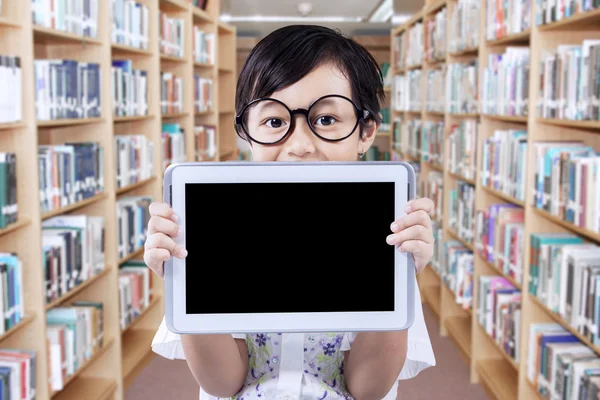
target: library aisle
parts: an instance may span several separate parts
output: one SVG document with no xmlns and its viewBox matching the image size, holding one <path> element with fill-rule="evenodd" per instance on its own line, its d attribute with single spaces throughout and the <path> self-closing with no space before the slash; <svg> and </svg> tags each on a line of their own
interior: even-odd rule
<svg viewBox="0 0 600 400">
<path fill-rule="evenodd" d="M 423 371 L 415 378 L 401 382 L 398 400 L 435 400 L 439 399 L 448 400 L 490 400 L 481 385 L 470 385 L 469 380 L 469 368 L 462 358 L 460 353 L 449 338 L 440 336 L 439 331 L 439 320 L 428 307 L 424 305 L 424 314 L 426 323 L 431 333 L 431 340 L 437 359 L 436 367 Z M 185 362 L 180 360 L 172 361 L 157 357 L 148 366 L 132 383 L 128 388 L 125 394 L 125 400 L 161 400 L 167 398 L 175 400 L 197 399 L 198 387 Z M 443 388 L 443 397 L 440 397 L 440 388 Z"/>
</svg>

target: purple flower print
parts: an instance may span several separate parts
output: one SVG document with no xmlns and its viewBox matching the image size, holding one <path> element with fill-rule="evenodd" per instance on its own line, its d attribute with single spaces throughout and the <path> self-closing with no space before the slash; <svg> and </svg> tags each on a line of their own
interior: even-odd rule
<svg viewBox="0 0 600 400">
<path fill-rule="evenodd" d="M 324 391 L 323 395 L 320 397 L 318 397 L 318 400 L 322 400 L 326 398 L 327 396 L 327 391 Z"/>
<path fill-rule="evenodd" d="M 324 354 L 328 356 L 332 356 L 335 353 L 336 349 L 335 350 L 335 345 L 330 343 L 327 343 L 323 348 Z"/>
<path fill-rule="evenodd" d="M 259 346 L 264 346 L 266 343 L 267 339 L 266 335 L 262 334 L 258 334 L 255 340 Z"/>
</svg>

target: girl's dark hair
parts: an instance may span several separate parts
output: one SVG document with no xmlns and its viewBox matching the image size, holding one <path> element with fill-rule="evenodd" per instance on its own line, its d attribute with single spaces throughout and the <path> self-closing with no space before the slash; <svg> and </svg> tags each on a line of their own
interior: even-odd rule
<svg viewBox="0 0 600 400">
<path fill-rule="evenodd" d="M 236 114 L 239 114 L 247 103 L 257 98 L 266 97 L 299 81 L 317 67 L 326 63 L 333 63 L 343 72 L 350 83 L 352 92 L 352 99 L 359 108 L 369 110 L 371 117 L 366 121 L 362 121 L 363 128 L 374 121 L 381 122 L 379 114 L 381 105 L 385 99 L 382 72 L 377 62 L 369 51 L 354 40 L 330 28 L 312 25 L 292 25 L 275 30 L 260 41 L 251 51 L 239 75 L 236 92 Z M 238 134 L 243 137 L 243 132 L 238 129 Z"/>
</svg>

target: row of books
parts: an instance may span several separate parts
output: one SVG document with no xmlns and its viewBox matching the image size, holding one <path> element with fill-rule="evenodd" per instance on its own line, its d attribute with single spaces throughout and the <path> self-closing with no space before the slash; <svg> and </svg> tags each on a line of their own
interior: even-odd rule
<svg viewBox="0 0 600 400">
<path fill-rule="evenodd" d="M 185 21 L 181 18 L 171 17 L 165 12 L 161 10 L 159 13 L 159 18 L 160 54 L 168 56 L 183 58 L 184 57 L 185 43 L 184 39 L 185 35 Z"/>
<path fill-rule="evenodd" d="M 105 222 L 103 217 L 82 214 L 77 216 L 69 214 L 53 217 L 42 222 L 42 262 L 45 284 L 45 303 L 51 303 L 80 285 L 102 272 L 105 267 Z"/>
<path fill-rule="evenodd" d="M 440 274 L 441 281 L 454 293 L 456 303 L 466 310 L 472 310 L 473 292 L 474 261 L 472 252 L 463 245 L 460 241 L 454 240 L 443 241 L 443 251 L 441 259 Z"/>
<path fill-rule="evenodd" d="M 491 115 L 514 116 L 528 116 L 529 86 L 530 52 L 529 47 L 507 47 L 503 54 L 489 54 L 488 59 L 488 66 L 482 70 L 481 95 L 481 113 Z"/>
<path fill-rule="evenodd" d="M 600 344 L 599 332 L 600 326 L 600 307 L 598 303 L 600 296 L 600 248 L 598 244 L 587 243 L 579 236 L 569 233 L 535 233 L 530 236 L 528 245 L 531 249 L 531 263 L 529 267 L 530 279 L 528 285 L 529 293 L 534 296 L 551 311 L 561 316 L 568 325 L 585 337 L 593 344 Z"/>
<path fill-rule="evenodd" d="M 479 44 L 480 4 L 482 0 L 458 0 L 457 4 L 452 8 L 450 13 L 449 34 L 448 33 L 449 41 L 448 45 L 450 53 L 458 53 L 469 50 L 476 49 Z"/>
<path fill-rule="evenodd" d="M 402 154 L 410 156 L 417 159 L 421 159 L 422 125 L 422 121 L 419 119 L 414 119 L 410 118 L 404 119 L 398 116 L 396 119 L 394 131 L 394 137 L 400 140 L 394 142 L 398 144 L 396 150 L 401 152 Z"/>
<path fill-rule="evenodd" d="M 520 290 L 513 285 L 510 281 L 503 277 L 495 275 L 480 275 L 478 281 L 478 290 L 476 314 L 477 321 L 489 337 L 497 343 L 500 349 L 516 362 L 520 360 L 520 339 L 522 294 Z"/>
<path fill-rule="evenodd" d="M 502 2 L 494 0 L 485 0 L 486 15 L 485 20 L 486 27 L 485 36 L 487 41 L 499 39 L 507 36 L 523 32 L 529 29 L 531 24 L 531 0 L 510 0 Z"/>
<path fill-rule="evenodd" d="M 479 123 L 475 120 L 471 119 L 466 119 L 457 124 L 450 126 L 448 136 L 448 161 L 447 166 L 450 173 L 457 175 L 463 178 L 472 180 L 475 178 L 476 166 L 477 143 L 478 127 Z"/>
<path fill-rule="evenodd" d="M 475 252 L 486 262 L 508 277 L 521 284 L 523 280 L 523 271 L 525 236 L 525 212 L 523 208 L 512 204 L 499 203 L 492 204 L 487 208 L 481 208 L 476 211 L 475 246 Z"/>
<path fill-rule="evenodd" d="M 423 22 L 419 21 L 409 28 L 407 32 L 407 41 L 402 43 L 407 45 L 406 53 L 406 59 L 405 64 L 406 68 L 410 68 L 418 66 L 422 64 L 424 57 L 424 29 Z"/>
<path fill-rule="evenodd" d="M 153 273 L 142 260 L 130 260 L 119 267 L 119 303 L 120 327 L 123 331 L 144 312 L 148 308 L 152 298 L 152 285 Z"/>
<path fill-rule="evenodd" d="M 152 202 L 152 198 L 148 196 L 124 196 L 118 198 L 116 203 L 117 229 L 117 238 L 118 258 L 122 259 L 137 251 L 144 246 L 146 238 L 148 222 L 150 218 L 149 207 Z"/>
<path fill-rule="evenodd" d="M 49 357 L 48 377 L 51 391 L 56 392 L 62 390 L 67 379 L 76 373 L 83 365 L 103 348 L 105 344 L 104 329 L 104 304 L 100 302 L 88 301 L 78 301 L 48 310 L 46 314 L 46 339 Z"/>
<path fill-rule="evenodd" d="M 16 163 L 17 161 L 15 152 L 0 152 L 0 229 L 6 228 L 8 226 L 17 222 L 19 214 L 17 192 L 17 179 L 16 172 L 17 168 Z"/>
<path fill-rule="evenodd" d="M 147 71 L 133 68 L 133 60 L 112 60 L 111 80 L 113 115 L 117 117 L 143 116 L 148 114 L 148 80 Z"/>
<path fill-rule="evenodd" d="M 422 104 L 422 71 L 419 69 L 408 71 L 403 75 L 398 75 L 394 76 L 393 95 L 392 100 L 396 111 L 404 111 L 421 112 Z"/>
<path fill-rule="evenodd" d="M 600 358 L 592 349 L 582 342 L 573 334 L 557 323 L 552 322 L 548 323 L 534 322 L 528 326 L 529 336 L 527 350 L 527 378 L 537 392 L 545 399 L 596 399 L 600 393 Z"/>
<path fill-rule="evenodd" d="M 392 64 L 395 69 L 403 70 L 405 66 L 406 58 L 406 54 L 408 41 L 408 37 L 404 30 L 398 35 L 393 37 L 392 45 L 393 47 L 393 55 Z"/>
<path fill-rule="evenodd" d="M 183 82 L 182 78 L 171 72 L 161 71 L 160 75 L 161 83 L 161 113 L 164 115 L 179 113 L 183 112 L 184 103 L 183 94 L 184 96 Z"/>
<path fill-rule="evenodd" d="M 444 255 L 444 233 L 443 224 L 441 218 L 436 219 L 438 220 L 432 220 L 432 231 L 434 239 L 434 246 L 432 258 L 430 262 L 430 266 L 440 277 L 441 275 L 442 258 Z"/>
<path fill-rule="evenodd" d="M 19 323 L 25 317 L 24 312 L 24 300 L 23 277 L 24 273 L 23 268 L 23 263 L 18 254 L 7 252 L 0 252 L 0 334 L 4 333 Z"/>
<path fill-rule="evenodd" d="M 445 61 L 446 53 L 446 38 L 447 32 L 446 27 L 447 13 L 447 9 L 445 6 L 433 15 L 433 18 L 425 21 L 425 45 L 426 51 L 425 56 L 425 60 L 429 62 Z"/>
<path fill-rule="evenodd" d="M 443 192 L 444 188 L 444 178 L 443 173 L 436 171 L 432 171 L 427 174 L 427 176 L 421 179 L 420 186 L 417 186 L 421 189 L 419 193 L 421 197 L 426 197 L 432 200 L 434 204 L 434 208 L 429 214 L 432 220 L 436 220 L 441 221 L 443 216 L 444 194 Z"/>
<path fill-rule="evenodd" d="M 527 158 L 527 131 L 518 129 L 509 129 L 507 130 L 494 130 L 492 136 L 483 140 L 482 145 L 481 185 L 489 188 L 521 201 L 525 201 Z"/>
<path fill-rule="evenodd" d="M 450 189 L 447 195 L 449 199 L 449 205 L 448 228 L 452 231 L 460 238 L 471 245 L 474 241 L 475 225 L 475 187 L 468 183 L 458 180 L 455 185 L 455 187 Z"/>
<path fill-rule="evenodd" d="M 554 118 L 572 120 L 587 120 L 600 121 L 600 40 L 587 39 L 580 44 L 568 44 L 560 45 L 553 51 L 541 51 L 539 91 L 537 109 L 537 116 L 544 118 Z"/>
<path fill-rule="evenodd" d="M 5 123 L 9 123 L 22 121 L 22 98 L 23 94 L 22 79 L 22 74 L 21 57 L 12 55 L 0 55 L 0 87 L 4 88 L 5 95 L 0 97 L 0 124 Z"/>
<path fill-rule="evenodd" d="M 68 142 L 61 145 L 39 145 L 38 150 L 39 184 L 41 207 L 41 212 L 44 213 L 64 207 L 89 198 L 104 191 L 104 164 L 103 148 L 97 142 L 88 142 L 72 143 Z"/>
<path fill-rule="evenodd" d="M 212 160 L 216 156 L 217 150 L 217 146 L 216 127 L 213 125 L 208 125 L 199 125 L 195 126 L 195 160 L 198 161 Z"/>
<path fill-rule="evenodd" d="M 199 76 L 200 75 L 194 75 L 194 85 L 195 89 L 194 94 L 194 112 L 199 113 L 203 112 L 212 111 L 214 106 L 213 97 L 213 89 L 214 85 L 212 79 Z"/>
<path fill-rule="evenodd" d="M 441 168 L 444 164 L 444 139 L 445 125 L 444 121 L 424 121 L 422 130 L 421 147 L 421 155 L 423 161 L 432 164 Z"/>
<path fill-rule="evenodd" d="M 429 112 L 444 113 L 445 109 L 445 101 L 446 99 L 444 91 L 446 87 L 445 83 L 445 71 L 442 69 L 433 69 L 426 72 L 426 88 L 425 111 Z"/>
<path fill-rule="evenodd" d="M 21 399 L 32 400 L 36 398 L 37 372 L 38 371 L 37 354 L 35 351 L 26 349 L 4 348 L 0 348 L 0 398 L 4 400 L 16 400 Z"/>
<path fill-rule="evenodd" d="M 466 63 L 450 63 L 446 65 L 446 75 L 445 80 L 446 90 L 445 94 L 446 98 L 446 112 L 454 114 L 474 114 L 479 112 L 478 85 L 478 62 L 476 60 Z"/>
<path fill-rule="evenodd" d="M 574 140 L 562 142 L 536 142 L 532 144 L 535 157 L 534 172 L 534 186 L 532 203 L 534 207 L 544 210 L 561 219 L 578 227 L 595 232 L 600 232 L 600 154 L 596 152 L 594 148 L 581 141 Z"/>
<path fill-rule="evenodd" d="M 183 127 L 176 123 L 163 123 L 161 132 L 161 157 L 163 165 L 162 164 L 163 171 L 171 164 L 178 163 L 186 161 L 185 138 L 185 131 Z"/>
<path fill-rule="evenodd" d="M 94 38 L 98 38 L 98 24 L 99 0 L 30 0 L 32 5 L 32 21 L 34 25 L 85 37 Z"/>
<path fill-rule="evenodd" d="M 116 164 L 116 187 L 121 188 L 149 179 L 154 176 L 154 154 L 155 144 L 143 135 L 115 135 L 115 146 L 116 152 L 115 156 Z"/>
<path fill-rule="evenodd" d="M 80 118 L 92 118 L 101 116 L 101 72 L 99 63 L 85 62 L 63 59 L 34 60 L 36 107 L 36 117 L 38 121 Z"/>
<path fill-rule="evenodd" d="M 534 11 L 535 22 L 538 26 L 560 21 L 570 17 L 596 9 L 600 7 L 600 1 L 596 0 L 577 0 L 569 2 L 561 2 L 557 0 L 550 0 L 544 1 L 540 0 L 536 0 Z"/>
<path fill-rule="evenodd" d="M 192 42 L 193 50 L 193 55 L 195 63 L 208 64 L 214 64 L 216 60 L 216 35 L 211 32 L 207 32 L 203 30 L 198 26 L 194 26 L 192 34 L 193 44 Z"/>
<path fill-rule="evenodd" d="M 112 16 L 111 43 L 131 47 L 144 50 L 148 50 L 149 46 L 149 29 L 150 12 L 148 6 L 134 0 L 112 0 Z"/>
</svg>

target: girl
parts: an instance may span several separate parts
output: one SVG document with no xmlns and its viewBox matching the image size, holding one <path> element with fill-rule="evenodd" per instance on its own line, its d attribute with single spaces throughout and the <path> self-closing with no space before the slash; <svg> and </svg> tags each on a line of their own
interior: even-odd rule
<svg viewBox="0 0 600 400">
<path fill-rule="evenodd" d="M 351 39 L 325 27 L 300 25 L 281 28 L 264 38 L 251 52 L 239 76 L 236 97 L 236 128 L 238 135 L 249 143 L 255 161 L 357 161 L 371 146 L 381 122 L 380 105 L 384 97 L 381 72 L 377 63 L 368 51 Z M 396 398 L 398 380 L 411 378 L 424 369 L 436 364 L 423 316 L 419 291 L 416 290 L 414 323 L 407 331 L 315 334 L 179 335 L 170 332 L 163 321 L 153 341 L 153 351 L 170 359 L 185 359 L 200 388 L 200 399 L 342 399 L 375 400 Z M 387 243 L 397 247 L 398 251 L 412 253 L 418 273 L 424 268 L 433 254 L 433 237 L 429 212 L 434 208 L 431 200 L 423 198 L 409 202 L 404 219 L 391 222 Z M 150 218 L 144 256 L 145 263 L 159 276 L 163 276 L 163 262 L 172 256 L 184 258 L 188 251 L 176 246 L 172 238 L 181 233 L 177 217 L 166 203 L 153 203 L 150 207 Z M 368 206 L 376 206 L 377 198 L 370 204 L 357 204 L 356 209 L 368 219 Z M 340 298 L 354 295 L 339 287 Z M 244 296 L 228 300 L 245 301 Z"/>
</svg>

